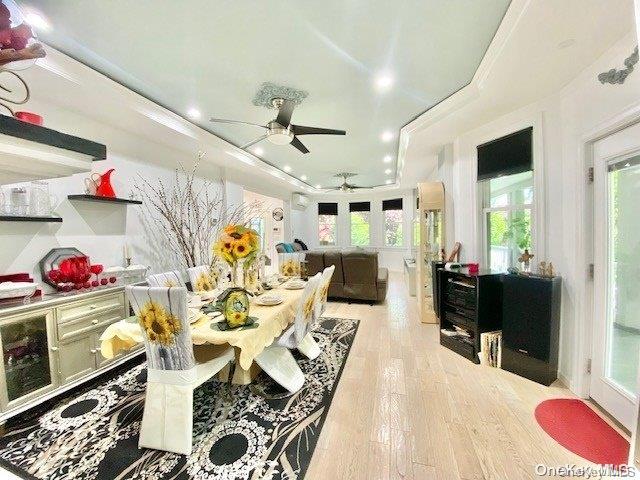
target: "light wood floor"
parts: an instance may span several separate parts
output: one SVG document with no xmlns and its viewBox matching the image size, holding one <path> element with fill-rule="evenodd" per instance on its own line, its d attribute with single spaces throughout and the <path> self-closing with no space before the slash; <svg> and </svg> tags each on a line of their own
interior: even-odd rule
<svg viewBox="0 0 640 480">
<path fill-rule="evenodd" d="M 306 478 L 310 480 L 383 479 L 491 479 L 504 480 L 536 478 L 535 464 L 564 465 L 568 464 L 589 465 L 584 460 L 555 443 L 536 423 L 533 412 L 539 402 L 547 398 L 572 397 L 571 393 L 561 386 L 545 387 L 502 370 L 476 365 L 438 345 L 438 326 L 419 323 L 415 297 L 409 297 L 400 274 L 392 276 L 386 305 L 374 306 L 331 302 L 325 316 L 360 319 L 360 326 L 332 404 Z"/>
<path fill-rule="evenodd" d="M 535 464 L 564 465 L 569 464 L 588 465 L 585 461 L 555 443 L 537 424 L 533 415 L 534 407 L 545 398 L 571 397 L 570 392 L 560 386 L 545 387 L 501 370 L 476 365 L 440 346 L 438 342 L 438 326 L 419 324 L 415 297 L 408 297 L 401 274 L 391 276 L 387 304 L 375 306 L 331 302 L 325 316 L 360 319 L 360 326 L 307 474 L 306 480 L 389 479 L 409 479 L 413 480 L 484 479 L 508 480 L 537 478 L 534 470 Z M 0 468 L 0 480 L 18 478 Z"/>
</svg>

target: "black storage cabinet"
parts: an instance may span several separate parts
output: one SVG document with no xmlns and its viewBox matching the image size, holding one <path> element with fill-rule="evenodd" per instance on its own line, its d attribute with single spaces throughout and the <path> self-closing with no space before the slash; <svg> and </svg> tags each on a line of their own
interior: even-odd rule
<svg viewBox="0 0 640 480">
<path fill-rule="evenodd" d="M 549 385 L 557 379 L 561 304 L 561 277 L 550 278 L 510 274 L 503 277 L 502 368 L 544 385 Z"/>
</svg>

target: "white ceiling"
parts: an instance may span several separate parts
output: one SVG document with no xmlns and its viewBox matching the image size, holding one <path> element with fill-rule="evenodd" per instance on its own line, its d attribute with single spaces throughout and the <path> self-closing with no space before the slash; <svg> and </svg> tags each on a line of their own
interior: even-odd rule
<svg viewBox="0 0 640 480">
<path fill-rule="evenodd" d="M 40 11 L 53 27 L 50 32 L 38 32 L 44 41 L 185 117 L 192 106 L 202 111 L 201 126 L 236 145 L 242 145 L 263 133 L 258 127 L 212 124 L 205 120 L 210 116 L 264 124 L 275 116 L 275 111 L 252 105 L 254 95 L 264 81 L 308 91 L 308 96 L 293 115 L 293 123 L 347 130 L 347 136 L 306 136 L 301 138 L 312 153 L 303 155 L 290 146 L 276 146 L 262 141 L 263 159 L 279 168 L 290 166 L 295 177 L 307 176 L 307 184 L 329 186 L 338 183 L 331 175 L 344 169 L 360 173 L 353 183 L 361 185 L 382 185 L 395 174 L 399 130 L 404 124 L 470 82 L 509 4 L 509 0 L 379 0 L 273 1 L 149 0 L 29 0 L 20 3 L 26 9 Z M 384 72 L 396 79 L 392 88 L 383 94 L 376 90 L 375 79 Z M 380 136 L 387 129 L 396 137 L 389 143 L 382 142 Z M 393 157 L 391 164 L 382 163 L 387 154 Z"/>
<path fill-rule="evenodd" d="M 451 142 L 458 136 L 519 108 L 546 98 L 560 90 L 616 43 L 634 30 L 634 0 L 513 0 L 493 43 L 471 84 L 404 128 L 407 148 L 403 153 L 404 165 L 400 187 L 414 186 L 417 179 L 425 179 L 437 165 L 437 154 L 443 145 Z"/>
</svg>

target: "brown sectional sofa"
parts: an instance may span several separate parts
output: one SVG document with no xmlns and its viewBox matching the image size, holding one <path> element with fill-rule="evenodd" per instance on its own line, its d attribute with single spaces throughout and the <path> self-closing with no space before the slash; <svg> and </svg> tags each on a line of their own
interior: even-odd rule
<svg viewBox="0 0 640 480">
<path fill-rule="evenodd" d="M 383 302 L 386 296 L 388 281 L 388 269 L 378 267 L 378 253 L 359 249 L 346 250 L 306 251 L 307 270 L 309 275 L 313 275 L 332 265 L 336 266 L 329 288 L 329 297 L 334 298 L 361 300 L 373 302 Z"/>
</svg>

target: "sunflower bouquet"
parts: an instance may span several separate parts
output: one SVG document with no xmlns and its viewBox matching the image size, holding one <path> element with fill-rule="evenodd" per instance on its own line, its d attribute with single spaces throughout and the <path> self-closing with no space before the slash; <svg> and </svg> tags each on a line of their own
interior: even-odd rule
<svg viewBox="0 0 640 480">
<path fill-rule="evenodd" d="M 239 261 L 242 260 L 245 269 L 249 268 L 256 258 L 259 251 L 259 234 L 254 230 L 241 225 L 227 225 L 224 229 L 219 239 L 215 243 L 213 248 L 214 254 L 226 262 L 233 270 Z"/>
</svg>

